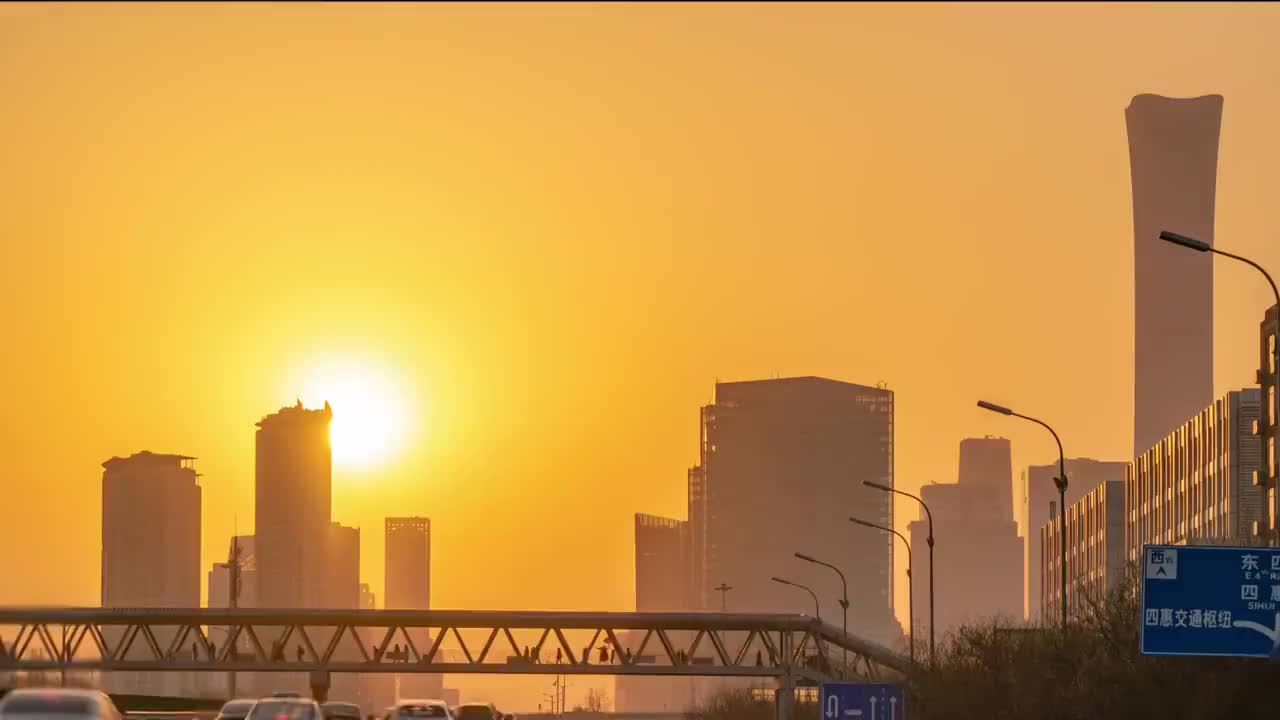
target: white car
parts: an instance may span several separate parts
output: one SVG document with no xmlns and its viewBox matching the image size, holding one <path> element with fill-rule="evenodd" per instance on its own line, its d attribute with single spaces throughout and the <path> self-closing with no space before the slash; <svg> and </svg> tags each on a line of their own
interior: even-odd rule
<svg viewBox="0 0 1280 720">
<path fill-rule="evenodd" d="M 10 691 L 0 701 L 0 719 L 7 720 L 122 720 L 122 715 L 108 696 L 100 691 L 62 688 L 22 688 Z"/>
<path fill-rule="evenodd" d="M 440 700 L 402 700 L 395 705 L 390 714 L 389 720 L 455 720 L 454 715 L 448 704 Z"/>
<path fill-rule="evenodd" d="M 214 720 L 244 720 L 248 713 L 256 702 L 256 700 L 250 699 L 233 699 L 223 704 Z"/>
</svg>

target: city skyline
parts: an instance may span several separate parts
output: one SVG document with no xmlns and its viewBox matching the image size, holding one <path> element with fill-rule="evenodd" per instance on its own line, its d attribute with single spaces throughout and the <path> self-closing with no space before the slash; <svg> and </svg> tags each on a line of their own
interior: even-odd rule
<svg viewBox="0 0 1280 720">
<path fill-rule="evenodd" d="M 1060 420 L 1072 455 L 1128 459 L 1131 329 L 1123 311 L 1101 318 L 1092 304 L 1040 291 L 1030 277 L 1049 263 L 1103 290 L 1090 294 L 1122 308 L 1130 302 L 1133 227 L 1123 109 L 1136 93 L 1157 92 L 1182 98 L 1217 92 L 1225 97 L 1215 242 L 1266 260 L 1270 253 L 1260 196 L 1244 189 L 1268 186 L 1269 158 L 1280 147 L 1263 135 L 1269 102 L 1280 110 L 1280 95 L 1259 82 L 1250 61 L 1256 45 L 1241 41 L 1200 46 L 1173 67 L 1108 34 L 1094 36 L 1083 12 L 1064 13 L 1050 24 L 1074 37 L 1094 37 L 1100 63 L 1106 57 L 1122 70 L 1091 77 L 1088 86 L 1066 82 L 1079 71 L 1057 66 L 1053 53 L 1076 43 L 1028 51 L 1019 64 L 1018 81 L 1055 79 L 1053 93 L 1030 105 L 1017 93 L 1017 101 L 981 90 L 986 105 L 970 107 L 923 147 L 877 118 L 852 114 L 853 105 L 831 99 L 814 107 L 815 130 L 836 153 L 832 160 L 861 158 L 854 164 L 899 177 L 882 156 L 863 152 L 860 137 L 878 132 L 901 156 L 905 168 L 924 161 L 927 147 L 943 151 L 934 170 L 941 184 L 981 147 L 997 152 L 985 162 L 991 181 L 1032 167 L 1057 167 L 1036 195 L 997 205 L 1008 221 L 993 228 L 978 218 L 998 207 L 978 197 L 958 218 L 982 232 L 963 243 L 946 241 L 958 223 L 947 222 L 946 231 L 917 219 L 886 235 L 886 228 L 901 224 L 871 207 L 832 219 L 831 227 L 802 224 L 789 230 L 803 239 L 802 252 L 779 263 L 761 254 L 782 229 L 774 224 L 745 235 L 742 244 L 679 237 L 693 251 L 683 259 L 690 272 L 721 254 L 732 275 L 795 291 L 779 295 L 786 314 L 760 312 L 760 300 L 713 279 L 680 281 L 699 296 L 733 308 L 732 325 L 749 328 L 752 322 L 761 330 L 754 337 L 717 330 L 701 337 L 682 321 L 668 324 L 643 321 L 641 312 L 674 319 L 674 307 L 634 303 L 600 293 L 606 287 L 593 281 L 564 285 L 605 298 L 618 322 L 603 325 L 554 292 L 538 310 L 533 326 L 501 319 L 495 308 L 515 307 L 513 292 L 504 285 L 476 285 L 466 292 L 490 292 L 496 304 L 468 305 L 472 330 L 455 326 L 448 316 L 407 309 L 369 319 L 363 307 L 396 301 L 394 288 L 409 287 L 392 268 L 422 265 L 387 243 L 421 235 L 423 226 L 400 215 L 394 225 L 374 227 L 375 245 L 360 244 L 362 261 L 346 245 L 363 234 L 353 224 L 351 213 L 379 207 L 366 191 L 357 194 L 358 204 L 331 215 L 330 230 L 287 219 L 343 187 L 343 180 L 316 180 L 298 193 L 273 196 L 275 221 L 253 228 L 269 216 L 245 207 L 228 217 L 228 224 L 197 232 L 166 210 L 161 220 L 191 239 L 189 272 L 230 294 L 253 298 L 257 314 L 249 323 L 240 303 L 199 305 L 180 293 L 176 304 L 147 304 L 129 288 L 97 307 L 75 304 L 84 328 L 116 327 L 116 337 L 108 344 L 96 330 L 52 337 L 39 324 L 65 322 L 71 307 L 41 316 L 29 298 L 49 293 L 53 283 L 82 284 L 88 291 L 102 281 L 49 256 L 66 232 L 17 207 L 9 215 L 20 235 L 48 241 L 20 244 L 11 270 L 41 268 L 5 285 L 20 293 L 9 306 L 29 310 L 12 327 L 16 346 L 23 349 L 7 361 L 7 384 L 19 377 L 40 377 L 33 353 L 37 347 L 69 359 L 93 344 L 99 362 L 92 372 L 70 375 L 57 392 L 48 384 L 3 388 L 19 404 L 38 406 L 32 392 L 53 396 L 84 425 L 99 428 L 58 453 L 33 431 L 45 420 L 38 415 L 20 423 L 12 413 L 4 415 L 10 441 L 56 459 L 39 467 L 63 483 L 87 483 L 100 458 L 145 447 L 201 456 L 207 487 L 202 567 L 218 556 L 236 524 L 246 533 L 251 530 L 252 454 L 238 429 L 269 408 L 290 404 L 300 393 L 308 406 L 331 399 L 324 396 L 324 367 L 359 364 L 389 378 L 406 405 L 416 410 L 403 429 L 415 441 L 402 443 L 402 453 L 372 469 L 348 464 L 335 473 L 336 521 L 369 529 L 390 512 L 366 498 L 374 487 L 386 506 L 439 507 L 446 498 L 462 518 L 483 507 L 482 492 L 518 495 L 525 484 L 547 483 L 525 512 L 544 518 L 589 487 L 596 469 L 623 455 L 623 437 L 594 434 L 582 458 L 562 447 L 537 445 L 520 428 L 538 425 L 550 433 L 573 433 L 578 421 L 616 407 L 617 371 L 596 372 L 590 367 L 619 364 L 639 377 L 641 366 L 608 349 L 612 343 L 642 342 L 644 362 L 665 378 L 660 392 L 626 405 L 628 424 L 651 428 L 625 441 L 633 444 L 634 484 L 619 483 L 605 492 L 610 504 L 588 518 L 592 533 L 602 538 L 585 561 L 604 568 L 617 565 L 630 552 L 625 526 L 629 511 L 681 517 L 685 490 L 679 475 L 689 463 L 691 441 L 681 414 L 690 404 L 704 401 L 719 376 L 722 380 L 767 377 L 781 371 L 867 381 L 885 380 L 901 397 L 898 474 L 905 489 L 950 477 L 960 437 L 990 433 L 1012 435 L 1016 467 L 1049 462 L 1052 443 L 1022 434 L 970 408 L 974 396 L 1018 397 Z M 255 99 L 236 94 L 227 84 L 239 61 L 220 50 L 231 25 L 219 19 L 198 27 L 173 9 L 133 9 L 154 22 L 152 29 L 120 25 L 117 36 L 132 38 L 137 49 L 117 65 L 97 65 L 94 80 L 121 98 L 137 92 L 137 82 L 171 77 L 157 64 L 148 71 L 136 63 L 156 52 L 165 24 L 209 52 L 215 63 L 204 79 L 174 88 L 179 97 L 196 104 Z M 862 26 L 889 30 L 920 22 L 920 33 L 941 32 L 943 27 L 995 34 L 962 10 L 941 9 L 919 17 L 902 8 L 809 8 L 768 20 L 768 27 L 812 32 L 821 25 L 814 48 L 863 34 Z M 1231 282 L 1216 284 L 1214 396 L 1252 379 L 1256 351 L 1248 325 L 1233 318 L 1259 316 L 1267 291 L 1232 272 Z M 95 507 L 74 504 L 70 511 L 81 517 L 67 543 L 51 550 L 78 571 L 43 573 L 35 562 L 18 559 L 30 582 L 5 593 L 14 602 L 88 602 L 97 594 L 96 561 L 75 558 L 74 549 L 96 534 Z M 15 39 L 8 45 L 55 78 L 63 66 L 48 51 L 70 42 L 69 51 L 88 57 L 106 50 L 72 31 L 86 17 L 105 26 L 119 21 L 91 8 L 4 17 L 4 31 Z M 569 37 L 608 37 L 697 64 L 701 55 L 660 44 L 661 33 L 623 25 L 635 8 L 543 21 L 531 16 L 536 32 L 565 32 Z M 1157 21 L 1187 26 L 1237 28 L 1245 39 L 1277 17 L 1265 6 L 1246 12 L 1187 7 L 1163 15 L 1154 9 L 1112 8 L 1113 29 Z M 283 235 L 299 250 L 301 238 L 313 235 L 314 269 L 345 266 L 345 275 L 320 274 L 344 297 L 361 297 L 363 305 L 324 300 L 291 269 L 292 254 L 266 246 L 254 270 L 218 259 L 247 257 L 248 246 L 232 238 Z M 717 31 L 722 49 L 750 66 L 748 49 L 763 26 L 763 15 L 741 8 L 668 10 L 651 15 L 660 27 L 681 23 L 692 31 L 732 17 L 738 29 Z M 572 599 L 530 582 L 528 601 L 533 604 L 625 607 L 632 595 L 630 572 L 620 567 L 599 585 L 580 584 L 570 569 L 551 569 L 556 583 L 578 589 Z M 962 54 L 930 80 L 927 61 L 901 68 L 901 82 L 919 83 L 922 97 L 941 92 L 943 78 L 981 76 L 988 66 L 1023 48 L 1007 36 L 994 35 L 981 54 Z M 915 272 L 932 280 L 929 297 L 949 298 L 956 314 L 929 334 L 916 338 L 893 331 L 892 326 L 919 327 L 938 315 L 934 303 L 913 301 L 895 287 L 909 284 L 904 270 L 891 270 L 906 261 L 895 245 L 911 246 L 906 237 L 921 237 L 930 249 Z M 856 268 L 855 255 L 836 237 L 865 237 L 863 225 L 902 243 L 879 243 L 865 249 L 887 270 L 846 292 L 840 276 L 799 274 L 809 261 L 800 261 L 819 252 L 831 257 L 824 266 Z M 25 188 L 7 186 L 17 201 L 69 181 L 38 141 L 14 149 L 15 177 L 30 179 Z M 131 365 L 125 350 L 136 345 L 148 325 L 197 318 L 195 343 Z M 895 339 L 892 344 L 821 340 L 832 326 L 875 297 L 885 298 L 893 312 L 861 319 L 861 333 Z M 754 175 L 753 184 L 731 181 L 725 188 L 736 204 L 756 197 L 765 187 L 790 218 L 814 216 L 815 206 Z M 75 214 L 96 219 L 112 237 L 123 237 L 120 190 L 128 186 L 139 190 L 154 186 L 140 177 L 101 195 L 104 204 L 76 205 Z M 190 149 L 203 159 L 216 147 L 238 158 L 243 151 L 229 137 L 177 106 L 166 113 L 166 124 L 213 134 L 213 143 Z M 17 84 L 17 101 L 26 96 L 37 113 L 59 106 L 66 116 L 94 101 L 86 85 L 68 84 L 59 105 L 40 102 L 34 85 Z M 458 267 L 466 277 L 491 252 L 473 244 L 470 250 L 446 243 L 432 267 Z M 938 274 L 965 257 L 983 262 L 1002 281 L 995 287 Z M 517 538 L 511 515 L 498 525 L 502 538 L 479 550 L 487 563 L 520 577 L 533 577 L 497 553 L 501 543 Z M 509 21 L 461 10 L 430 32 L 447 36 Z M 1072 395 L 1037 386 L 1034 374 L 1009 369 L 1035 367 L 1058 376 L 1070 374 L 1090 379 Z M 929 347 L 964 345 L 968 350 L 944 379 L 930 379 Z M 510 237 L 510 230 L 449 215 L 449 236 Z M 804 153 L 777 171 L 794 174 L 804 164 L 827 179 L 850 178 L 834 164 Z M 388 194 L 400 198 L 408 167 L 377 169 L 360 165 Z M 618 225 L 610 217 L 580 216 L 572 238 L 609 237 Z M 1026 144 L 1027 135 L 992 132 L 1011 123 L 1073 140 L 1070 152 L 1051 143 Z M 534 351 L 531 364 L 511 366 L 512 343 L 537 328 L 547 341 Z M 1026 9 L 1012 9 L 1000 19 L 1029 33 L 1048 31 L 1048 17 Z M 434 281 L 422 299 L 434 297 L 441 307 L 461 308 L 460 285 Z M 562 351 L 589 328 L 608 330 L 608 339 L 573 359 Z M 523 146 L 532 118 L 509 119 L 503 146 Z M 127 256 L 144 266 L 158 236 L 152 226 L 139 231 L 137 253 Z M 283 146 L 270 162 L 303 162 L 297 153 L 310 146 L 310 135 Z M 204 201 L 185 192 L 171 198 L 173 208 L 205 218 Z M 373 42 L 380 20 L 364 19 L 344 25 L 360 42 Z M 111 407 L 140 402 L 119 392 L 125 387 L 153 387 L 138 409 L 120 417 Z M 300 10 L 319 33 L 349 12 Z M 761 119 L 782 129 L 800 129 L 800 119 L 776 106 Z M 833 209 L 870 190 L 858 182 L 821 202 Z M 553 218 L 527 215 L 543 196 L 519 201 L 525 217 L 537 218 L 537 236 L 553 232 Z M 110 137 L 127 148 L 140 141 L 139 128 L 113 124 Z M 261 134 L 296 117 L 258 122 L 237 113 L 239 127 Z M 100 183 L 103 161 L 97 150 L 84 157 L 86 183 Z M 573 256 L 557 249 L 534 266 L 561 278 L 561 262 Z M 362 567 L 381 565 L 381 538 L 362 543 Z M 301 68 L 267 57 L 268 78 L 296 77 Z M 1045 236 L 1045 217 L 1064 217 L 1071 208 L 1071 231 Z M 437 599 L 450 606 L 474 602 L 460 582 Z M 28 460 L 11 454 L 6 467 L 12 475 L 31 476 L 38 470 Z M 694 132 L 722 116 L 705 107 L 686 118 Z M 681 218 L 695 218 L 693 187 L 680 184 Z M 463 562 L 442 556 L 436 575 L 461 579 Z M 591 167 L 574 160 L 561 179 L 575 182 L 591 177 Z M 147 133 L 147 142 L 177 150 L 186 146 L 168 133 Z M 224 167 L 202 171 L 195 166 L 179 171 L 190 180 L 226 176 Z M 1073 403 L 1110 408 L 1115 419 L 1099 423 L 1095 413 L 1072 410 Z M 650 194 L 633 174 L 625 178 L 636 203 L 649 202 Z M 695 363 L 660 359 L 675 348 L 697 348 Z M 549 558 L 559 537 L 533 537 L 533 551 Z M 443 156 L 462 184 L 459 191 L 473 188 L 456 155 Z M 1087 353 L 1057 336 L 1087 338 L 1089 348 L 1114 348 L 1114 353 Z M 928 183 L 919 192 L 949 209 L 941 185 Z M 39 488 L 18 488 L 15 501 L 28 504 L 42 502 Z M 474 81 L 505 88 L 493 73 L 497 68 L 477 68 Z M 788 61 L 789 72 L 811 69 L 814 57 L 801 53 Z M 405 336 L 456 337 L 454 346 L 406 341 Z M 480 98 L 453 84 L 434 91 L 472 102 Z M 863 78 L 867 98 L 885 97 L 885 83 Z M 888 53 L 882 42 L 862 43 L 857 58 Z M 639 270 L 668 255 L 638 248 Z M 139 162 L 155 171 L 164 168 L 160 155 L 141 152 Z M 54 142 L 63 131 L 51 121 L 34 136 Z M 698 157 L 725 158 L 728 136 Z M 569 402 L 552 401 L 551 386 L 573 388 Z M 898 605 L 904 605 L 904 564 L 897 563 Z M 719 96 L 728 101 L 746 92 L 730 82 Z M 902 197 L 906 188 L 891 184 L 874 194 Z M 273 21 L 253 8 L 235 11 L 270 25 Z M 378 52 L 362 59 L 362 68 L 382 68 Z M 605 51 L 608 67 L 630 68 L 621 58 Z M 988 329 L 1004 323 L 1020 328 L 1016 336 Z M 761 145 L 762 158 L 780 158 L 774 144 Z M 19 535 L 34 529 L 20 518 L 10 532 Z M 517 201 L 523 194 L 505 185 L 501 197 Z M 951 40 L 920 44 L 943 53 Z M 415 154 L 431 148 L 424 140 L 408 146 Z M 301 85 L 290 92 L 305 100 L 312 91 Z M 134 273 L 122 256 L 115 272 Z M 672 478 L 661 483 L 638 483 L 640 477 Z M 387 132 L 388 137 L 404 138 L 402 124 Z M 465 529 L 443 526 L 459 542 Z M 653 296 L 625 281 L 618 288 Z M 604 196 L 615 209 L 626 195 Z M 132 315 L 136 321 L 122 327 L 114 320 Z M 300 57 L 320 50 L 305 42 Z M 594 128 L 599 110 L 582 121 Z M 915 510 L 899 501 L 898 516 Z M 383 586 L 377 569 L 366 579 Z M 166 369 L 171 363 L 187 368 L 181 374 Z M 1225 75 L 1207 68 L 1241 68 Z M 173 279 L 151 275 L 171 289 Z M 465 51 L 484 49 L 469 39 Z M 642 136 L 647 144 L 658 140 L 651 132 Z"/>
<path fill-rule="evenodd" d="M 1128 108 L 1138 97 L 1220 98 L 1212 244 L 1280 268 L 1269 189 L 1280 185 L 1280 92 L 1266 71 L 1280 14 L 1276 6 L 852 6 L 536 6 L 500 12 L 481 6 L 115 6 L 8 4 L 0 8 L 0 85 L 19 112 L 0 117 L 0 145 L 11 166 L 0 182 L 8 262 L 0 268 L 0 299 L 11 312 L 0 370 L 0 468 L 14 516 L 0 531 L 0 542 L 15 547 L 45 530 L 47 508 L 58 507 L 65 529 L 38 553 L 14 553 L 0 605 L 95 605 L 104 600 L 102 460 L 146 450 L 199 458 L 198 602 L 233 536 L 256 537 L 257 591 L 301 606 L 324 604 L 313 590 L 272 586 L 283 565 L 271 541 L 297 531 L 319 545 L 341 534 L 345 573 L 386 601 L 386 517 L 431 517 L 430 606 L 628 610 L 636 604 L 634 514 L 688 521 L 691 547 L 707 548 L 695 514 L 708 489 L 694 417 L 725 384 L 818 376 L 893 393 L 893 484 L 909 493 L 955 479 L 963 438 L 1008 437 L 1013 478 L 1058 458 L 1049 435 L 972 407 L 982 397 L 1046 419 L 1061 433 L 1067 457 L 1131 463 L 1148 448 L 1135 446 L 1137 248 L 1149 232 L 1136 222 Z M 328 491 L 302 526 L 264 514 L 253 424 L 279 408 L 332 408 Z M 1159 438 L 1214 399 L 1257 382 L 1259 321 L 1273 301 L 1262 281 L 1214 260 L 1197 390 L 1210 393 Z M 906 556 L 884 537 L 891 608 L 907 626 Z M 903 534 L 919 510 L 909 499 L 891 498 L 887 516 Z M 704 577 L 696 592 L 710 606 L 719 577 Z M 483 577 L 502 577 L 512 588 L 496 594 Z M 1018 529 L 1031 542 L 1042 529 L 1032 520 Z M 507 685 L 533 697 L 533 680 Z M 925 606 L 916 582 L 916 625 Z"/>
</svg>

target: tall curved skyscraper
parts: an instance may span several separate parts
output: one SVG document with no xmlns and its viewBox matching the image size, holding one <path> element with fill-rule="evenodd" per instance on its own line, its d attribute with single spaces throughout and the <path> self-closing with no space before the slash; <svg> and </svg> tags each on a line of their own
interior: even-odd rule
<svg viewBox="0 0 1280 720">
<path fill-rule="evenodd" d="M 1223 101 L 1219 94 L 1186 99 L 1144 94 L 1135 96 L 1126 110 L 1133 198 L 1135 273 L 1135 359 L 1134 455 L 1142 453 L 1213 401 L 1213 286 L 1212 255 L 1170 245 L 1158 239 L 1159 231 L 1167 229 L 1213 243 L 1217 161 Z"/>
</svg>

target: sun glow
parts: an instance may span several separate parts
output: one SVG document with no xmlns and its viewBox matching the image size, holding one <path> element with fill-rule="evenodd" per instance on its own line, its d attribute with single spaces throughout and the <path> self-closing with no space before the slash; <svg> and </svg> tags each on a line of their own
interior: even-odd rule
<svg viewBox="0 0 1280 720">
<path fill-rule="evenodd" d="M 332 407 L 333 415 L 330 436 L 334 463 L 338 466 L 365 468 L 375 467 L 393 458 L 402 447 L 410 426 L 411 414 L 404 384 L 395 382 L 394 374 L 387 368 L 366 361 L 342 360 L 317 365 L 304 375 L 301 398 L 308 407 L 320 407 L 327 400 Z"/>
</svg>

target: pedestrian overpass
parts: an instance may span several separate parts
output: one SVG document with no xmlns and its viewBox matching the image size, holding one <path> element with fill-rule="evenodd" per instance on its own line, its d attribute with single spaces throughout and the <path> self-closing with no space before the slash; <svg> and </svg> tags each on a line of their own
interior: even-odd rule
<svg viewBox="0 0 1280 720">
<path fill-rule="evenodd" d="M 905 674 L 912 663 L 903 655 L 807 616 L 778 614 L 551 612 L 520 611 L 105 608 L 8 608 L 0 608 L 0 671 L 72 671 L 273 672 L 309 673 L 314 687 L 323 693 L 331 673 L 521 674 L 744 677 L 773 678 L 782 690 L 844 677 L 874 680 Z M 790 691 L 779 693 L 779 712 L 789 718 Z"/>
</svg>

